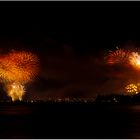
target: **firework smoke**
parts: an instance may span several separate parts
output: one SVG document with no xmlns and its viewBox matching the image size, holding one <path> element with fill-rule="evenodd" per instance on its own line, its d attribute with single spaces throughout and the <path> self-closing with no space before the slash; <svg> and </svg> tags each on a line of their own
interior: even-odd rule
<svg viewBox="0 0 140 140">
<path fill-rule="evenodd" d="M 16 51 L 14 51 L 0 58 L 0 77 L 2 82 L 4 83 L 9 96 L 11 97 L 13 101 L 18 100 L 22 100 L 22 96 L 24 95 L 24 85 L 29 82 L 30 82 L 34 79 L 38 72 L 38 60 L 37 56 L 29 52 L 21 51 L 22 52 Z"/>
</svg>

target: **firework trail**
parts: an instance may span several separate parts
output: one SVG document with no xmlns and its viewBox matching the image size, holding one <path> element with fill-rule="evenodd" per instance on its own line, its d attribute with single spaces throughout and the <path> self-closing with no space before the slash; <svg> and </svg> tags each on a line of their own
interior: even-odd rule
<svg viewBox="0 0 140 140">
<path fill-rule="evenodd" d="M 39 70 L 38 63 L 39 62 L 37 56 L 29 52 L 21 51 L 13 51 L 4 56 L 0 58 L 0 77 L 2 82 L 5 83 L 5 86 L 9 96 L 11 97 L 13 101 L 18 100 L 18 99 L 21 100 L 23 95 L 24 95 L 24 85 L 29 82 L 30 82 L 34 79 L 37 74 Z"/>
</svg>

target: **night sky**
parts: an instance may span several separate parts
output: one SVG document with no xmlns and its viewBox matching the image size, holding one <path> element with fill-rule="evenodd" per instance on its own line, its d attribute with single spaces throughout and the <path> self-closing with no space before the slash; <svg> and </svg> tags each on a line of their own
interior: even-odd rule
<svg viewBox="0 0 140 140">
<path fill-rule="evenodd" d="M 4 53 L 12 49 L 19 50 L 26 50 L 37 54 L 40 60 L 40 72 L 36 79 L 33 83 L 28 84 L 26 92 L 26 98 L 31 99 L 39 99 L 44 100 L 50 97 L 55 98 L 74 97 L 78 98 L 85 97 L 95 97 L 97 94 L 114 92 L 121 92 L 121 87 L 127 76 L 122 75 L 116 71 L 110 72 L 110 69 L 104 66 L 104 56 L 106 51 L 113 49 L 117 46 L 121 47 L 128 46 L 133 46 L 140 47 L 140 25 L 139 21 L 140 17 L 140 2 L 67 2 L 45 2 L 0 2 L 0 52 Z"/>
</svg>

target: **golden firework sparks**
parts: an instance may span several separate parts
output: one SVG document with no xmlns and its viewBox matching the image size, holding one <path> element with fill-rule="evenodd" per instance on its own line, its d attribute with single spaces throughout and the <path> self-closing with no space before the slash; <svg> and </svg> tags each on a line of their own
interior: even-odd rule
<svg viewBox="0 0 140 140">
<path fill-rule="evenodd" d="M 134 95 L 132 94 L 138 94 L 138 86 L 136 84 L 132 84 L 132 83 L 128 85 L 125 87 L 127 93 Z"/>
<path fill-rule="evenodd" d="M 12 99 L 12 101 L 18 100 L 22 100 L 22 98 L 25 93 L 25 91 L 24 86 L 19 83 L 11 83 L 13 84 L 8 84 L 6 85 L 6 89 L 8 93 L 8 97 L 9 95 Z"/>
</svg>

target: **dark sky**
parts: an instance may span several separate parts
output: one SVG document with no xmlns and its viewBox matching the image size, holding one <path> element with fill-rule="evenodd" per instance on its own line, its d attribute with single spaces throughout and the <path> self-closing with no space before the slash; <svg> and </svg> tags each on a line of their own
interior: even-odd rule
<svg viewBox="0 0 140 140">
<path fill-rule="evenodd" d="M 109 68 L 105 69 L 103 61 L 103 56 L 105 52 L 118 46 L 122 47 L 126 45 L 130 45 L 139 47 L 140 37 L 140 25 L 139 21 L 140 9 L 139 10 L 140 2 L 0 2 L 0 47 L 1 51 L 6 51 L 11 49 L 26 50 L 36 53 L 39 57 L 40 61 L 40 72 L 34 83 L 30 83 L 27 88 L 27 98 L 45 99 L 48 97 L 94 97 L 103 91 L 105 93 L 114 91 L 116 87 L 109 90 L 107 90 L 112 80 L 118 88 L 121 79 L 109 80 L 112 75 L 108 75 Z M 114 76 L 117 73 L 112 72 Z"/>
</svg>

